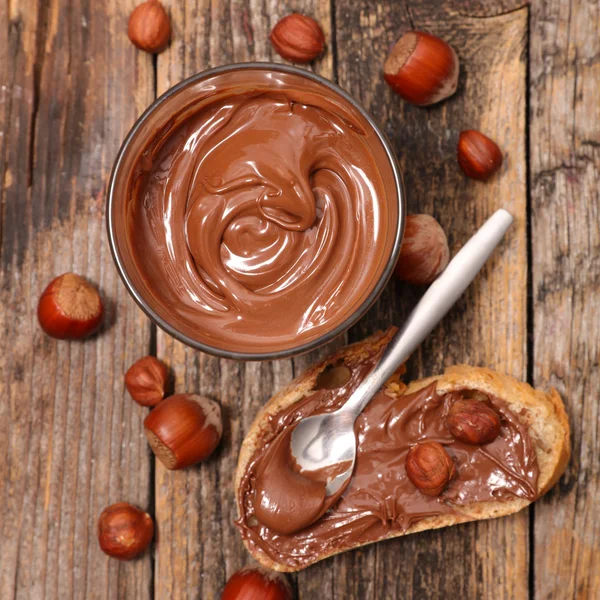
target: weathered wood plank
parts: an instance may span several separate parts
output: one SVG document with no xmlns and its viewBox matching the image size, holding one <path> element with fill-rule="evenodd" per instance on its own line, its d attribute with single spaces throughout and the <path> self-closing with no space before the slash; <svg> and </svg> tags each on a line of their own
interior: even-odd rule
<svg viewBox="0 0 600 600">
<path fill-rule="evenodd" d="M 249 561 L 233 523 L 236 513 L 232 482 L 241 443 L 260 406 L 277 390 L 292 379 L 295 367 L 292 359 L 265 363 L 243 363 L 217 359 L 191 350 L 158 331 L 158 355 L 174 367 L 177 391 L 195 391 L 212 397 L 221 403 L 225 420 L 223 440 L 217 454 L 199 467 L 173 473 L 156 464 L 156 514 L 160 538 L 156 554 L 155 593 L 157 598 L 217 598 L 227 578 Z M 268 38 L 269 32 L 278 19 L 295 9 L 315 16 L 323 26 L 327 39 L 331 40 L 331 24 L 329 4 L 316 1 L 288 3 L 255 1 L 211 2 L 204 0 L 182 3 L 172 0 L 163 3 L 170 13 L 173 26 L 173 40 L 169 49 L 158 57 L 157 81 L 159 94 L 186 77 L 208 68 L 222 64 L 254 60 L 282 60 L 272 51 Z M 322 74 L 331 77 L 333 58 L 329 50 L 314 66 Z M 309 359 L 301 358 L 298 369 Z"/>
<path fill-rule="evenodd" d="M 395 2 L 357 3 L 336 6 L 339 83 L 362 101 L 380 123 L 392 141 L 405 174 L 409 211 L 434 214 L 447 232 L 454 253 L 495 208 L 507 207 L 517 218 L 507 240 L 463 298 L 410 361 L 409 377 L 438 373 L 447 365 L 463 362 L 487 365 L 520 377 L 526 376 L 526 284 L 525 75 L 526 9 L 493 18 L 472 18 L 462 15 L 458 1 L 446 8 L 435 2 L 412 2 L 400 9 Z M 335 558 L 334 598 L 412 598 L 447 597 L 482 598 L 524 598 L 528 592 L 528 517 L 526 512 L 503 520 L 461 526 L 383 543 Z M 458 92 L 453 99 L 437 107 L 423 109 L 407 105 L 389 90 L 380 74 L 389 45 L 410 27 L 434 32 L 450 42 L 460 55 L 462 68 Z M 507 157 L 500 175 L 484 185 L 467 180 L 457 166 L 455 155 L 458 131 L 469 128 L 481 129 L 497 141 Z M 352 340 L 393 322 L 400 323 L 420 293 L 394 282 L 368 317 L 351 332 Z"/>
<path fill-rule="evenodd" d="M 2 79 L 3 185 L 2 200 L 3 209 L 0 284 L 0 338 L 3 347 L 0 356 L 0 499 L 3 509 L 0 542 L 0 595 L 4 598 L 147 598 L 151 587 L 151 555 L 127 564 L 108 559 L 99 549 L 96 537 L 97 517 L 105 505 L 123 499 L 147 507 L 150 500 L 150 461 L 142 430 L 143 413 L 123 392 L 123 368 L 148 349 L 149 327 L 120 284 L 108 250 L 103 215 L 105 182 L 120 142 L 141 108 L 147 104 L 152 64 L 150 58 L 139 59 L 123 30 L 133 2 L 66 0 L 32 3 L 24 1 L 1 4 L 2 37 L 8 40 L 8 61 L 1 66 L 7 77 Z M 39 294 L 53 276 L 72 269 L 98 283 L 107 309 L 106 327 L 98 337 L 84 343 L 57 342 L 45 336 L 38 327 L 35 310 Z"/>
<path fill-rule="evenodd" d="M 598 187 L 600 176 L 600 6 L 595 2 L 550 0 L 532 3 L 530 68 L 531 98 L 530 109 L 531 127 L 530 131 L 533 279 L 533 375 L 536 386 L 556 386 L 566 402 L 572 429 L 572 460 L 563 481 L 535 507 L 534 555 L 535 593 L 536 598 L 596 598 L 600 596 L 600 508 L 598 502 L 600 491 L 600 439 L 598 435 L 600 374 L 599 366 L 600 294 L 600 193 Z"/>
</svg>

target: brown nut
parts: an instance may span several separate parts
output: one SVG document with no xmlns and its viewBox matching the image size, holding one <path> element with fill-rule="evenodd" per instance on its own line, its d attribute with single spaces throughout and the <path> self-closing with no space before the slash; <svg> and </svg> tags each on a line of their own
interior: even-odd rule
<svg viewBox="0 0 600 600">
<path fill-rule="evenodd" d="M 447 266 L 449 259 L 449 248 L 445 233 L 435 218 L 424 214 L 407 216 L 404 236 L 400 253 L 395 269 L 395 275 L 402 280 L 417 285 L 423 285 L 431 283 Z"/>
<path fill-rule="evenodd" d="M 125 376 L 125 384 L 128 391 L 132 398 L 139 404 L 143 406 L 155 406 L 163 399 L 165 391 L 165 386 L 168 379 L 168 371 L 166 366 L 156 358 L 152 356 L 148 356 L 140 359 L 133 364 L 128 370 Z"/>
<path fill-rule="evenodd" d="M 158 53 L 165 49 L 168 44 L 171 32 L 171 26 L 169 17 L 162 5 L 158 0 L 148 0 L 135 8 L 130 16 L 128 24 L 128 36 L 135 46 L 149 53 Z"/>
<path fill-rule="evenodd" d="M 291 600 L 292 596 L 291 586 L 284 575 L 271 570 L 268 570 L 259 565 L 246 567 L 235 573 L 232 576 L 227 582 L 221 596 L 221 600 Z"/>
<path fill-rule="evenodd" d="M 410 31 L 402 36 L 392 49 L 384 65 L 384 79 L 392 89 L 408 102 L 420 106 L 427 106 L 441 101 L 450 96 L 456 91 L 459 73 L 459 62 L 456 53 L 452 47 L 444 41 L 428 33 L 417 31 Z"/>
<path fill-rule="evenodd" d="M 501 422 L 499 414 L 491 407 L 484 402 L 479 400 L 469 399 L 462 399 L 456 401 L 450 408 L 446 422 L 450 432 L 456 439 L 465 443 L 476 445 L 488 444 L 495 440 L 499 434 L 501 426 Z"/>
<path fill-rule="evenodd" d="M 101 550 L 110 556 L 123 560 L 130 560 L 142 553 L 149 546 L 154 534 L 154 524 L 151 516 L 138 508 L 125 502 L 121 502 L 105 508 L 99 517 L 98 526 L 98 537 Z"/>
<path fill-rule="evenodd" d="M 103 317 L 103 306 L 97 290 L 83 278 L 73 273 L 67 273 L 57 277 L 51 281 L 42 294 L 39 301 L 37 314 L 40 325 L 46 334 L 59 339 L 82 339 L 96 332 L 100 325 Z"/>
<path fill-rule="evenodd" d="M 319 24 L 312 18 L 298 13 L 294 13 L 278 21 L 270 35 L 270 41 L 276 51 L 284 58 L 291 61 L 300 63 L 313 61 L 323 53 L 325 41 L 323 32 Z"/>
<path fill-rule="evenodd" d="M 475 130 L 467 130 L 460 133 L 457 151 L 457 157 L 459 165 L 465 174 L 472 179 L 481 180 L 487 180 L 501 167 L 503 160 L 502 154 L 500 149 L 495 142 L 480 132 Z"/>
<path fill-rule="evenodd" d="M 439 496 L 447 485 L 456 476 L 456 469 L 453 461 L 443 446 L 437 442 L 419 442 L 412 447 L 407 454 L 405 463 L 406 473 L 410 481 L 424 494 L 431 496 Z"/>
<path fill-rule="evenodd" d="M 205 459 L 214 451 L 220 440 L 222 433 L 221 407 L 214 401 L 204 397 L 192 394 L 178 394 L 163 400 L 149 413 L 144 422 L 145 433 L 152 450 L 165 467 L 172 470 L 182 469 L 195 464 Z"/>
</svg>

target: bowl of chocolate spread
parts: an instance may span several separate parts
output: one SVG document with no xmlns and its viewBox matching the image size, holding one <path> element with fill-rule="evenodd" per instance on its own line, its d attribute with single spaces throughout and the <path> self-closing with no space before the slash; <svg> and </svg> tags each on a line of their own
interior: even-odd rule
<svg viewBox="0 0 600 600">
<path fill-rule="evenodd" d="M 131 129 L 118 154 L 109 183 L 107 216 L 110 245 L 119 273 L 136 302 L 158 326 L 189 346 L 219 356 L 243 360 L 260 360 L 295 355 L 322 345 L 352 326 L 376 300 L 391 275 L 399 253 L 404 226 L 405 202 L 401 176 L 391 145 L 364 109 L 338 86 L 314 74 L 294 67 L 267 63 L 245 63 L 212 69 L 181 82 L 154 102 Z"/>
</svg>

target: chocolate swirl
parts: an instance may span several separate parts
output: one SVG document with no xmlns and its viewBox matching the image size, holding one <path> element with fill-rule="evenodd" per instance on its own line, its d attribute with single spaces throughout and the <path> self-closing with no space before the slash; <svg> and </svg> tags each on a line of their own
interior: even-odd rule
<svg viewBox="0 0 600 600">
<path fill-rule="evenodd" d="M 129 216 L 129 236 L 138 266 L 152 292 L 195 337 L 222 348 L 243 351 L 262 351 L 286 348 L 314 338 L 335 327 L 359 307 L 378 280 L 391 251 L 394 222 L 397 216 L 373 156 L 374 133 L 353 113 L 337 114 L 323 105 L 304 102 L 300 90 L 248 90 L 214 99 L 159 135 L 140 160 L 141 167 Z"/>
</svg>

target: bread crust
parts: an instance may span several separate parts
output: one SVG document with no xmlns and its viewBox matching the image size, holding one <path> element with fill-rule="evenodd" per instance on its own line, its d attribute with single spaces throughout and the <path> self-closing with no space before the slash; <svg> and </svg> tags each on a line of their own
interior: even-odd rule
<svg viewBox="0 0 600 600">
<path fill-rule="evenodd" d="M 545 393 L 513 378 L 486 368 L 459 365 L 447 368 L 445 374 L 411 382 L 407 387 L 395 377 L 386 384 L 398 393 L 413 393 L 436 381 L 438 390 L 444 392 L 465 389 L 477 390 L 495 396 L 510 405 L 512 411 L 527 427 L 534 444 L 540 470 L 538 482 L 538 497 L 547 492 L 558 480 L 564 471 L 570 456 L 570 431 L 563 402 L 556 390 Z M 318 376 L 325 369 L 341 360 L 359 357 L 378 350 L 389 342 L 395 331 L 395 327 L 383 332 L 379 332 L 360 342 L 343 348 L 330 357 L 311 367 L 269 400 L 256 417 L 242 445 L 236 470 L 235 491 L 239 516 L 242 509 L 239 500 L 239 485 L 248 464 L 254 454 L 263 445 L 261 424 L 269 415 L 273 415 L 310 394 L 313 390 Z M 457 514 L 436 516 L 423 519 L 405 531 L 393 532 L 377 541 L 457 524 L 464 522 L 499 517 L 515 513 L 529 505 L 531 501 L 521 498 L 510 500 L 482 502 L 461 506 L 453 506 Z M 252 556 L 265 567 L 284 572 L 300 570 L 275 561 L 245 540 L 244 544 Z M 354 549 L 367 544 L 357 544 L 351 548 L 323 553 L 302 568 L 343 551 Z"/>
</svg>

